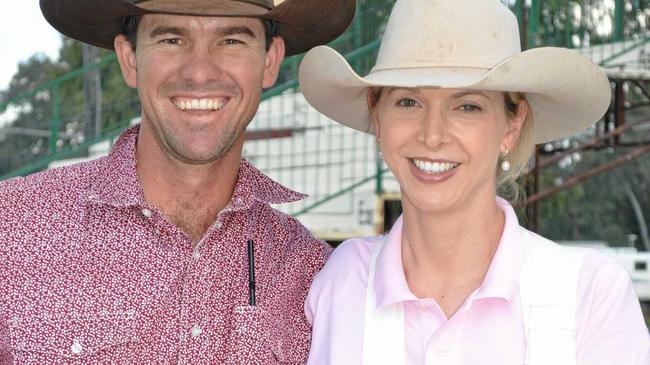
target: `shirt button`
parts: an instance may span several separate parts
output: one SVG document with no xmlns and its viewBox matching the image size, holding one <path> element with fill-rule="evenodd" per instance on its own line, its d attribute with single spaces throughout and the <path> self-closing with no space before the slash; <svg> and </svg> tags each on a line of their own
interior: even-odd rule
<svg viewBox="0 0 650 365">
<path fill-rule="evenodd" d="M 71 351 L 75 354 L 80 354 L 82 350 L 82 346 L 77 340 L 73 341 L 73 345 L 71 347 Z"/>
<path fill-rule="evenodd" d="M 151 210 L 150 210 L 146 208 L 141 210 L 142 214 L 147 218 L 149 218 L 153 215 L 152 214 Z"/>
<path fill-rule="evenodd" d="M 441 357 L 445 357 L 448 353 L 448 351 L 446 347 L 441 346 L 437 348 L 436 349 L 435 351 L 437 355 Z"/>
<path fill-rule="evenodd" d="M 217 222 L 215 225 L 216 230 L 217 229 L 220 229 L 222 227 L 222 223 L 221 222 Z"/>
<path fill-rule="evenodd" d="M 197 325 L 193 327 L 192 326 L 191 333 L 194 338 L 199 337 L 202 333 L 202 328 Z"/>
<path fill-rule="evenodd" d="M 192 255 L 192 258 L 196 261 L 198 261 L 200 259 L 201 255 L 202 254 L 198 251 L 194 251 Z"/>
</svg>

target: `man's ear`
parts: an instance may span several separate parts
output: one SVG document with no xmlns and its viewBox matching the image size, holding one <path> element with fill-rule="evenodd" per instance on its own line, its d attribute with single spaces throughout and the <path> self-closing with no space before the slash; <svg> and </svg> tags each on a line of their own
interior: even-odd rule
<svg viewBox="0 0 650 365">
<path fill-rule="evenodd" d="M 278 36 L 272 37 L 271 43 L 265 57 L 265 64 L 263 78 L 263 88 L 268 88 L 274 85 L 278 77 L 280 66 L 284 58 L 285 52 L 285 47 L 284 40 Z"/>
<path fill-rule="evenodd" d="M 114 47 L 120 67 L 124 79 L 127 85 L 132 88 L 137 88 L 137 64 L 135 52 L 131 44 L 124 35 L 117 35 L 114 40 Z"/>
</svg>

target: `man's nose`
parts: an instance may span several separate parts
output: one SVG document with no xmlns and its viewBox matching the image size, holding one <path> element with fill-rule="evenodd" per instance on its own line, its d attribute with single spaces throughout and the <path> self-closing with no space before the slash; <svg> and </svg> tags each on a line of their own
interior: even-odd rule
<svg viewBox="0 0 650 365">
<path fill-rule="evenodd" d="M 184 80 L 189 81 L 195 84 L 200 85 L 210 81 L 218 80 L 223 72 L 222 66 L 220 62 L 220 57 L 215 50 L 211 50 L 208 45 L 196 45 L 191 48 L 190 52 L 188 52 L 180 71 L 180 77 Z"/>
</svg>

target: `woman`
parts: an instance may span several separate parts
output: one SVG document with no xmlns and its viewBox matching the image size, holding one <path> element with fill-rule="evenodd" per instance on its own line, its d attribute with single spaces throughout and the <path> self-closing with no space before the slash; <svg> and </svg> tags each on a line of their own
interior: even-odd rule
<svg viewBox="0 0 650 365">
<path fill-rule="evenodd" d="M 562 364 L 650 364 L 648 332 L 628 275 L 618 262 L 594 251 L 561 247 L 520 227 L 511 205 L 497 195 L 497 191 L 516 191 L 514 180 L 528 162 L 534 144 L 566 137 L 591 125 L 604 115 L 610 100 L 609 82 L 601 70 L 588 59 L 573 51 L 556 48 L 540 48 L 521 52 L 516 17 L 498 0 L 398 0 L 389 19 L 376 65 L 366 78 L 358 77 L 342 57 L 330 48 L 318 46 L 306 55 L 299 71 L 304 97 L 320 112 L 347 126 L 375 135 L 385 161 L 400 185 L 404 213 L 387 236 L 351 239 L 338 248 L 313 284 L 304 308 L 314 327 L 309 364 L 527 364 L 531 365 Z"/>
</svg>

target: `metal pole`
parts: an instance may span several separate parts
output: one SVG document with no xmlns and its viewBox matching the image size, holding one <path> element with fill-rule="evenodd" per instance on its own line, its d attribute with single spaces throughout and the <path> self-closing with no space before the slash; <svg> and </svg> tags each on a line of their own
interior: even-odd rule
<svg viewBox="0 0 650 365">
<path fill-rule="evenodd" d="M 556 193 L 564 190 L 595 176 L 615 168 L 622 164 L 627 162 L 645 153 L 650 152 L 650 145 L 638 148 L 627 154 L 588 171 L 580 175 L 569 178 L 562 184 L 531 196 L 527 200 L 528 204 L 531 204 L 548 197 Z"/>
<path fill-rule="evenodd" d="M 614 41 L 622 41 L 624 37 L 624 11 L 625 13 L 624 6 L 624 0 L 615 0 L 615 21 L 614 34 L 613 32 L 614 37 Z"/>
<path fill-rule="evenodd" d="M 381 196 L 383 193 L 383 171 L 384 173 L 383 164 L 383 160 L 380 154 L 379 150 L 379 146 L 377 146 L 376 169 L 376 174 L 375 183 L 376 187 L 375 190 L 377 197 Z"/>
<path fill-rule="evenodd" d="M 53 108 L 53 115 L 52 120 L 50 124 L 50 141 L 49 145 L 50 149 L 50 154 L 54 154 L 57 152 L 57 148 L 58 134 L 60 126 L 61 110 L 61 103 L 59 90 L 60 84 L 56 83 L 52 88 Z"/>
<path fill-rule="evenodd" d="M 624 82 L 623 80 L 616 80 L 615 84 L 614 117 L 614 125 L 616 129 L 625 125 L 625 97 L 624 90 L 623 86 Z M 619 145 L 620 141 L 619 135 L 615 135 L 613 141 L 614 145 Z"/>
<path fill-rule="evenodd" d="M 521 8 L 520 13 L 520 24 L 519 22 L 520 35 L 521 49 L 524 50 L 528 49 L 528 13 L 527 13 L 524 0 L 518 0 L 517 2 Z"/>
<path fill-rule="evenodd" d="M 534 48 L 537 44 L 537 37 L 539 20 L 540 16 L 541 0 L 532 0 L 528 18 L 528 24 L 527 45 L 527 49 Z"/>
</svg>

